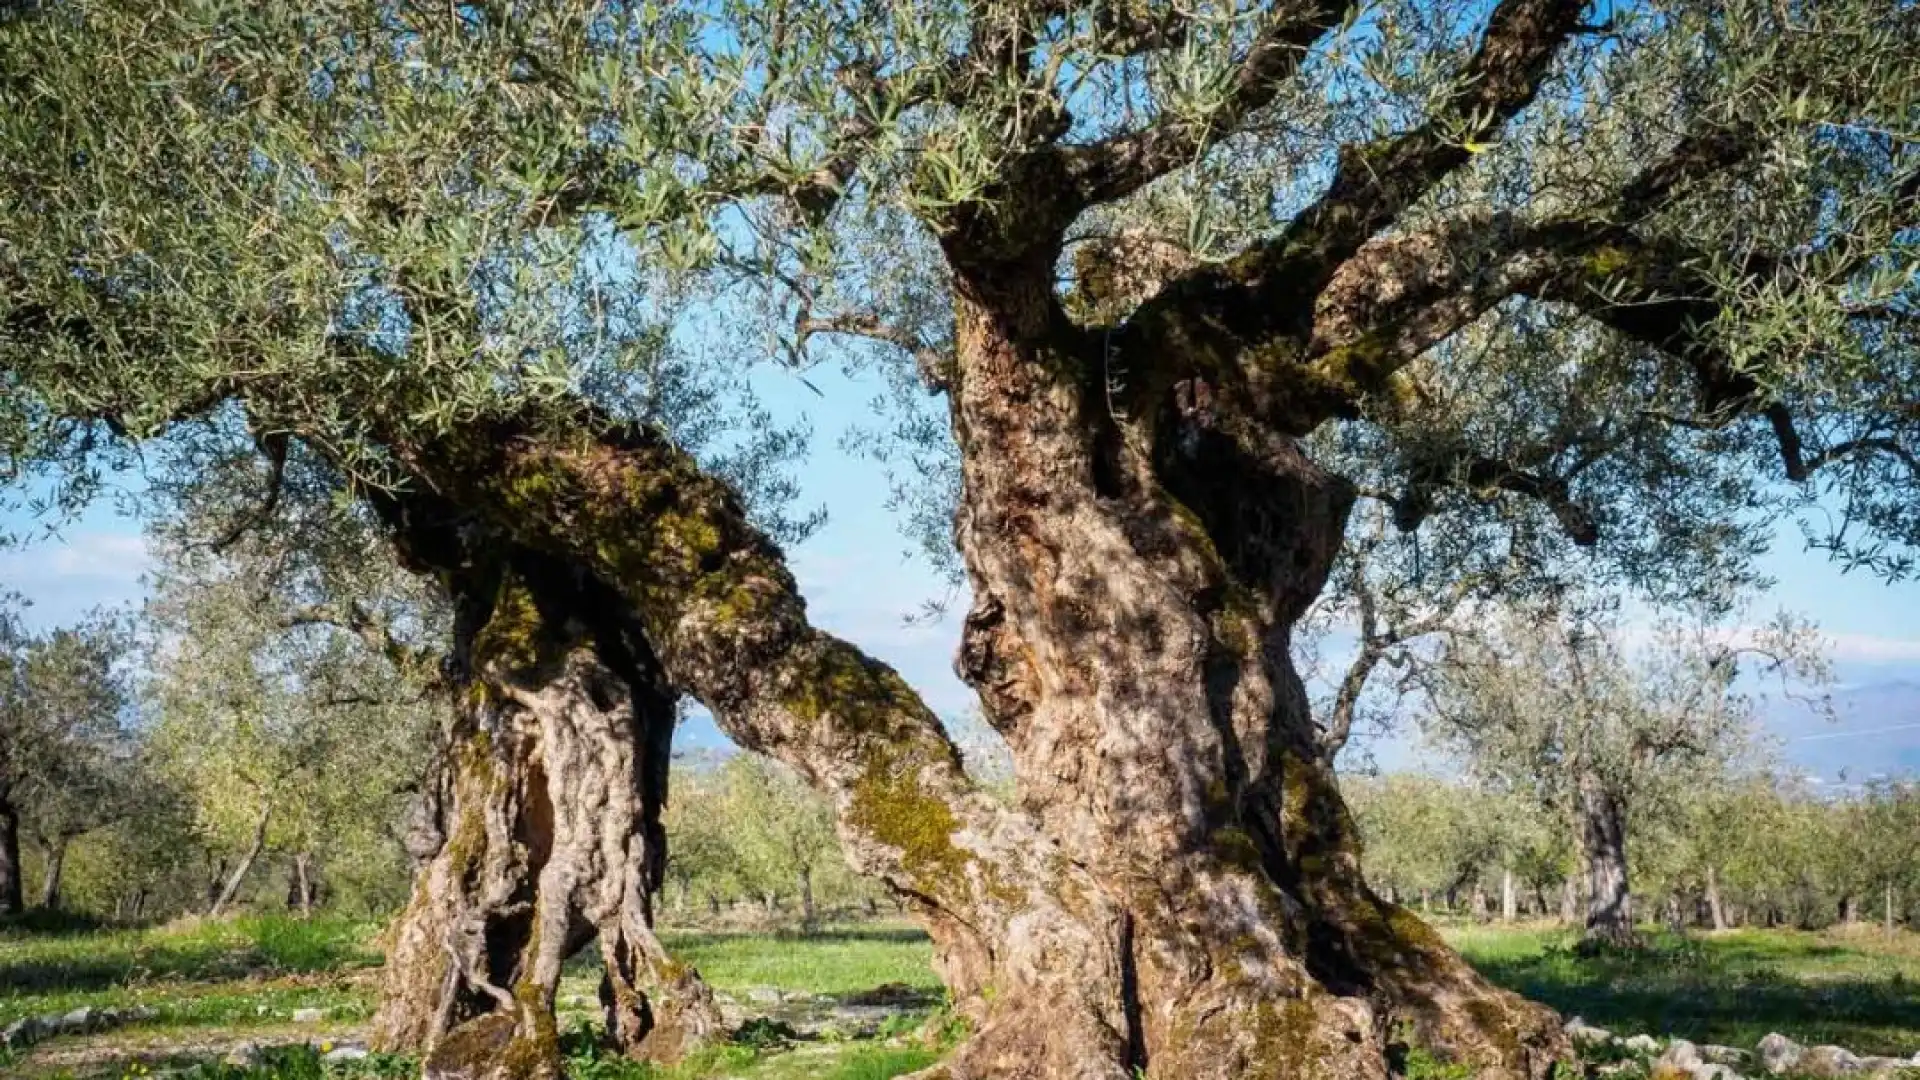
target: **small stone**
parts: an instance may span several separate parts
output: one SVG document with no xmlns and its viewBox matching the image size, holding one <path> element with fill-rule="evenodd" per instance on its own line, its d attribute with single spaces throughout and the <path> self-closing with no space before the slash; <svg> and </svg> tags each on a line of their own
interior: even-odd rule
<svg viewBox="0 0 1920 1080">
<path fill-rule="evenodd" d="M 1574 1017 L 1567 1022 L 1564 1029 L 1569 1038 L 1577 1047 L 1603 1045 L 1610 1043 L 1614 1040 L 1613 1034 L 1606 1029 L 1588 1024 L 1581 1017 Z"/>
<path fill-rule="evenodd" d="M 1627 1049 L 1636 1053 L 1646 1055 L 1656 1054 L 1661 1050 L 1659 1042 L 1650 1035 L 1642 1034 L 1637 1034 L 1626 1039 L 1623 1044 Z"/>
<path fill-rule="evenodd" d="M 1691 1067 L 1690 1073 L 1694 1080 L 1744 1080 L 1741 1076 L 1727 1065 L 1718 1063 L 1705 1063 Z"/>
<path fill-rule="evenodd" d="M 1760 1062 L 1765 1071 L 1772 1075 L 1781 1075 L 1797 1067 L 1805 1050 L 1798 1044 L 1776 1032 L 1762 1038 L 1756 1048 Z"/>
<path fill-rule="evenodd" d="M 747 989 L 747 996 L 749 1000 L 757 1004 L 779 1004 L 783 999 L 783 995 L 778 989 L 761 987 Z"/>
<path fill-rule="evenodd" d="M 225 1064 L 246 1068 L 257 1066 L 260 1062 L 262 1057 L 261 1047 L 252 1042 L 242 1042 L 234 1046 L 226 1056 L 224 1060 Z"/>
<path fill-rule="evenodd" d="M 150 1006 L 135 1006 L 124 1011 L 121 1016 L 126 1023 L 137 1023 L 154 1019 L 159 1015 L 158 1010 Z"/>
<path fill-rule="evenodd" d="M 1735 1047 L 1713 1044 L 1704 1044 L 1699 1047 L 1699 1052 L 1704 1061 L 1725 1066 L 1738 1066 L 1745 1063 L 1751 1056 L 1749 1052 Z"/>
<path fill-rule="evenodd" d="M 1705 1062 L 1697 1047 L 1686 1039 L 1674 1039 L 1657 1060 L 1655 1065 L 1690 1071 Z"/>
<path fill-rule="evenodd" d="M 7 1025 L 4 1029 L 0 1029 L 0 1045 L 12 1047 L 20 1047 L 31 1044 L 41 1036 L 40 1024 L 37 1018 L 29 1016 L 18 1019 Z"/>
<path fill-rule="evenodd" d="M 330 1064 L 367 1059 L 369 1052 L 366 1048 L 354 1045 L 341 1045 L 323 1053 L 320 1058 L 322 1063 Z"/>
<path fill-rule="evenodd" d="M 294 1010 L 291 1017 L 294 1023 L 308 1024 L 321 1022 L 325 1017 L 325 1011 L 318 1008 L 303 1008 Z"/>
<path fill-rule="evenodd" d="M 1849 1076 L 1865 1072 L 1866 1068 L 1862 1059 L 1843 1048 L 1829 1045 L 1807 1048 L 1797 1064 L 1798 1071 L 1810 1077 L 1824 1078 Z"/>
<path fill-rule="evenodd" d="M 53 1026 L 58 1030 L 64 1032 L 86 1032 L 98 1021 L 98 1014 L 93 1008 L 84 1006 L 75 1009 L 59 1018 Z"/>
<path fill-rule="evenodd" d="M 1905 1059 L 1877 1056 L 1861 1057 L 1862 1068 L 1870 1080 L 1897 1080 L 1912 1070 L 1912 1064 Z"/>
</svg>

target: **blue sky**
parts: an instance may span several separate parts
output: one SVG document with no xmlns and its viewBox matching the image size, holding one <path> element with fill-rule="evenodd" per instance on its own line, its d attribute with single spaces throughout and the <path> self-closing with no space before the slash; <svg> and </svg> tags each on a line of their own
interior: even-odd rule
<svg viewBox="0 0 1920 1080">
<path fill-rule="evenodd" d="M 846 427 L 866 421 L 876 382 L 817 369 L 805 376 L 819 396 L 790 374 L 768 370 L 756 378 L 768 404 L 782 420 L 804 412 L 815 426 L 814 453 L 803 474 L 806 505 L 826 505 L 829 520 L 813 537 L 789 553 L 815 624 L 849 639 L 897 668 L 943 714 L 961 713 L 972 701 L 971 692 L 953 676 L 950 665 L 967 599 L 957 595 L 944 619 L 910 625 L 906 619 L 927 600 L 947 595 L 946 585 L 914 556 L 884 503 L 887 490 L 883 467 L 842 450 L 839 440 Z M 1789 523 L 1763 565 L 1779 585 L 1755 607 L 1757 617 L 1782 607 L 1811 616 L 1833 642 L 1833 657 L 1842 686 L 1877 686 L 1909 680 L 1920 687 L 1920 582 L 1887 583 L 1863 573 L 1846 574 L 1819 554 L 1803 552 L 1799 531 Z M 27 616 L 33 625 L 50 626 L 71 621 L 92 605 L 138 601 L 147 562 L 138 524 L 103 504 L 64 529 L 59 538 L 0 553 L 0 587 L 20 592 L 34 602 Z M 1815 740 L 1824 752 L 1849 743 L 1868 751 L 1880 737 L 1870 733 L 1900 718 L 1845 717 L 1839 730 L 1781 723 L 1783 737 Z M 690 722 L 681 741 L 689 747 L 724 743 L 708 720 Z M 16 515 L 0 522 L 0 533 L 21 531 L 32 523 Z M 1403 756 L 1383 747 L 1383 765 Z"/>
</svg>

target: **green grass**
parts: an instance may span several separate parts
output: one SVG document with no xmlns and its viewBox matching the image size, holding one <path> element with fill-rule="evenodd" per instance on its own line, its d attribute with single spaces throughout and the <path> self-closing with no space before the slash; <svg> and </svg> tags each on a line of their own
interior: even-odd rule
<svg viewBox="0 0 1920 1080">
<path fill-rule="evenodd" d="M 932 972 L 932 948 L 923 931 L 910 927 L 873 926 L 827 929 L 813 935 L 727 934 L 670 931 L 663 936 L 668 949 L 678 958 L 695 966 L 712 987 L 729 992 L 762 987 L 827 996 L 846 996 L 888 985 L 902 985 L 937 997 L 943 988 Z"/>
<path fill-rule="evenodd" d="M 1920 940 L 1906 933 L 1889 940 L 1872 931 L 1848 934 L 1783 931 L 1740 931 L 1680 938 L 1662 933 L 1642 953 L 1584 958 L 1572 953 L 1573 935 L 1564 930 L 1451 927 L 1442 931 L 1477 968 L 1505 987 L 1620 1034 L 1642 1033 L 1751 1048 L 1766 1033 L 1777 1031 L 1805 1044 L 1835 1043 L 1858 1053 L 1908 1056 L 1920 1050 Z"/>
<path fill-rule="evenodd" d="M 368 980 L 353 973 L 377 965 L 381 957 L 368 946 L 371 926 L 339 919 L 258 918 L 221 923 L 199 922 L 142 930 L 115 929 L 86 932 L 42 932 L 14 926 L 0 931 L 0 1025 L 23 1016 L 67 1012 L 79 1007 L 154 1009 L 157 1015 L 140 1026 L 229 1026 L 282 1022 L 297 1008 L 322 1008 L 336 1021 L 364 1020 L 372 1006 Z"/>
<path fill-rule="evenodd" d="M 1920 936 L 1749 931 L 1684 938 L 1659 935 L 1645 952 L 1584 958 L 1572 952 L 1573 934 L 1554 928 L 1445 926 L 1442 932 L 1494 981 L 1623 1035 L 1640 1033 L 1749 1047 L 1771 1030 L 1805 1043 L 1836 1043 L 1860 1053 L 1909 1055 L 1920 1049 Z M 138 1066 L 158 1072 L 177 1043 L 198 1039 L 326 1036 L 365 1022 L 374 1007 L 372 926 L 340 920 L 266 918 L 135 930 L 58 925 L 0 928 L 0 1021 L 76 1008 L 150 1006 L 158 1013 L 123 1044 L 159 1043 L 140 1053 Z M 713 987 L 745 1001 L 753 988 L 854 1003 L 881 986 L 900 1011 L 874 1038 L 804 1040 L 770 1023 L 671 1069 L 602 1057 L 576 1034 L 570 1071 L 577 1080 L 885 1080 L 932 1064 L 938 1051 L 923 1045 L 916 1032 L 941 998 L 926 937 L 909 926 L 879 925 L 837 928 L 813 936 L 673 931 L 664 936 L 674 954 L 698 967 Z M 265 1066 L 250 1070 L 204 1062 L 170 1074 L 200 1080 L 369 1080 L 413 1074 L 415 1064 L 397 1058 L 323 1067 L 311 1049 L 283 1049 Z M 591 1016 L 597 973 L 586 959 L 570 967 L 563 993 L 577 998 L 568 1011 L 575 1022 Z M 139 1080 L 127 1050 L 120 1065 L 85 1070 L 87 1080 Z M 1408 1073 L 1422 1080 L 1457 1080 L 1447 1065 L 1408 1060 Z M 329 1021 L 321 1027 L 288 1026 L 294 1009 L 327 1009 Z"/>
</svg>

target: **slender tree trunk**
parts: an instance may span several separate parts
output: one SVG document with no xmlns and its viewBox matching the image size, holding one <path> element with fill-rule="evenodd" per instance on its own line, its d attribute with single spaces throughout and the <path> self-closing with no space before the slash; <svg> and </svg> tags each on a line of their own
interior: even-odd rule
<svg viewBox="0 0 1920 1080">
<path fill-rule="evenodd" d="M 817 914 L 813 890 L 811 868 L 802 865 L 797 874 L 798 889 L 802 910 L 803 926 L 809 933 L 817 926 Z"/>
<path fill-rule="evenodd" d="M 1502 894 L 1501 917 L 1504 922 L 1511 923 L 1517 921 L 1518 915 L 1517 905 L 1518 901 L 1513 874 L 1510 869 L 1503 869 L 1502 876 Z"/>
<path fill-rule="evenodd" d="M 1895 927 L 1893 885 L 1889 880 L 1884 887 L 1884 930 L 1889 935 L 1893 934 Z"/>
<path fill-rule="evenodd" d="M 674 712 L 671 694 L 659 683 L 651 658 L 612 630 L 592 647 L 551 631 L 531 600 L 533 589 L 564 588 L 536 560 L 525 565 L 499 601 L 462 615 L 464 666 L 476 672 L 450 744 L 453 756 L 428 801 L 445 808 L 449 821 L 415 829 L 422 838 L 440 835 L 394 935 L 374 1038 L 383 1048 L 424 1052 L 429 1077 L 554 1077 L 561 1069 L 553 1004 L 564 959 L 597 939 L 604 973 L 599 993 L 609 1040 L 627 1056 L 671 1062 L 720 1032 L 719 1010 L 697 972 L 670 959 L 653 932 L 654 903 L 664 879 L 666 777 Z"/>
<path fill-rule="evenodd" d="M 317 899 L 318 883 L 312 857 L 309 852 L 295 853 L 289 884 L 287 903 L 288 909 L 298 913 L 301 918 L 311 918 Z"/>
<path fill-rule="evenodd" d="M 24 910 L 22 871 L 18 811 L 11 801 L 9 786 L 0 781 L 0 917 L 16 916 Z"/>
<path fill-rule="evenodd" d="M 1486 891 L 1482 884 L 1476 880 L 1471 889 L 1470 904 L 1471 915 L 1476 922 L 1484 924 L 1492 921 L 1492 916 Z"/>
<path fill-rule="evenodd" d="M 1840 921 L 1848 928 L 1854 927 L 1858 922 L 1858 905 L 1854 896 L 1850 894 L 1841 897 L 1839 904 Z"/>
<path fill-rule="evenodd" d="M 1579 895 L 1577 877 L 1569 875 L 1562 883 L 1560 900 L 1559 920 L 1563 925 L 1573 926 L 1579 921 Z"/>
<path fill-rule="evenodd" d="M 39 902 L 40 908 L 47 911 L 58 911 L 61 903 L 65 861 L 72 838 L 65 836 L 57 836 L 43 842 L 45 868 Z"/>
<path fill-rule="evenodd" d="M 1588 902 L 1585 932 L 1587 939 L 1614 945 L 1632 945 L 1636 939 L 1632 917 L 1626 846 L 1626 808 L 1618 796 L 1606 788 L 1597 776 L 1587 773 L 1580 776 L 1578 782 L 1584 856 L 1588 867 Z"/>
<path fill-rule="evenodd" d="M 248 847 L 243 853 L 210 908 L 209 916 L 219 918 L 235 900 L 249 872 L 264 850 L 273 808 L 269 802 L 263 809 L 257 822 Z"/>
<path fill-rule="evenodd" d="M 1728 921 L 1719 888 L 1716 869 L 1710 865 L 1706 870 L 1705 883 L 1706 898 L 1713 930 L 1717 932 L 1728 930 Z"/>
<path fill-rule="evenodd" d="M 711 892 L 707 892 L 708 909 L 710 917 L 717 918 L 722 914 L 721 904 L 717 894 Z"/>
</svg>

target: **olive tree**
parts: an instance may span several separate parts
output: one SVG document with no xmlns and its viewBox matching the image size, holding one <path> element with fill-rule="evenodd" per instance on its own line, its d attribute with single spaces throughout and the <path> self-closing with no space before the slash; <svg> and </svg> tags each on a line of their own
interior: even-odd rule
<svg viewBox="0 0 1920 1080">
<path fill-rule="evenodd" d="M 41 850 L 40 906 L 50 910 L 60 907 L 67 855 L 73 841 L 139 811 L 139 762 L 133 722 L 128 664 L 133 648 L 131 629 L 123 613 L 96 611 L 81 623 L 34 636 L 0 622 L 0 851 L 0 914 L 20 911 L 19 836 L 22 831 Z"/>
<path fill-rule="evenodd" d="M 1553 1015 L 1489 985 L 1415 919 L 1369 891 L 1290 645 L 1340 552 L 1355 499 L 1380 502 L 1397 530 L 1446 532 L 1528 561 L 1582 547 L 1649 582 L 1740 570 L 1757 512 L 1837 490 L 1847 525 L 1819 537 L 1844 556 L 1901 575 L 1915 535 L 1911 245 L 1916 12 L 1892 0 L 1835 0 L 1810 8 L 1677 1 L 1598 15 L 1576 0 L 1110 6 L 1006 0 L 640 6 L 560 0 L 457 5 L 161 3 L 147 8 L 69 0 L 0 23 L 0 369 L 18 390 L 0 409 L 5 454 L 85 480 L 95 459 L 227 410 L 265 447 L 299 442 L 346 475 L 410 564 L 436 574 L 464 617 L 454 652 L 477 728 L 518 716 L 550 746 L 623 747 L 608 705 L 661 715 L 678 692 L 701 699 L 733 740 L 782 760 L 831 798 L 850 861 L 914 904 L 974 1033 L 944 1068 L 962 1076 L 1385 1076 L 1394 1031 L 1493 1077 L 1543 1077 L 1569 1049 Z M 631 393 L 666 324 L 796 366 L 836 354 L 942 396 L 906 411 L 902 433 L 952 447 L 955 540 L 971 593 L 958 666 L 1014 756 L 1017 807 L 974 785 L 934 713 L 896 673 L 811 624 L 770 522 Z M 449 1020 L 437 1057 L 544 1075 L 558 1069 L 551 1006 L 579 895 L 543 887 L 510 846 L 520 806 L 487 799 L 537 771 L 521 738 L 469 760 L 437 871 L 491 946 L 411 958 L 413 1012 Z M 656 958 L 626 996 L 637 1053 L 670 967 Z M 582 794 L 550 795 L 559 852 L 594 833 Z"/>
<path fill-rule="evenodd" d="M 1817 641 L 1805 627 L 1787 618 L 1743 641 L 1703 629 L 1667 630 L 1639 650 L 1627 641 L 1617 619 L 1603 614 L 1550 610 L 1509 613 L 1493 633 L 1451 640 L 1427 674 L 1431 708 L 1423 720 L 1429 738 L 1459 754 L 1470 769 L 1532 796 L 1564 818 L 1577 834 L 1586 870 L 1586 934 L 1591 941 L 1629 945 L 1635 940 L 1627 845 L 1631 817 L 1671 803 L 1677 793 L 1716 783 L 1755 750 L 1754 698 L 1748 685 L 1736 685 L 1743 657 L 1755 657 L 1768 675 L 1820 677 L 1823 668 Z"/>
</svg>

